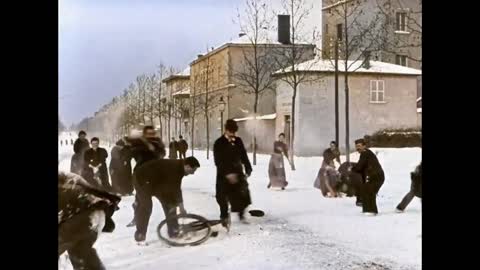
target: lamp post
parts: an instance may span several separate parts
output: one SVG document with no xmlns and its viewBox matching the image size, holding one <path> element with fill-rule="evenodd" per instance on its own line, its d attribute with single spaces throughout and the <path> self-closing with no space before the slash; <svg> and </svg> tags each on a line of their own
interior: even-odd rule
<svg viewBox="0 0 480 270">
<path fill-rule="evenodd" d="M 223 96 L 221 96 L 219 102 L 219 110 L 221 114 L 220 123 L 221 121 L 221 132 L 223 135 L 223 114 L 225 110 L 226 104 L 227 103 L 223 100 Z"/>
</svg>

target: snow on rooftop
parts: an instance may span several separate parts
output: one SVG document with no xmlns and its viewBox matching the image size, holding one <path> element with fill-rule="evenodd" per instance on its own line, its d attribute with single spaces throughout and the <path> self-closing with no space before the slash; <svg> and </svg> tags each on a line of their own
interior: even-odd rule
<svg viewBox="0 0 480 270">
<path fill-rule="evenodd" d="M 190 76 L 190 66 L 189 66 L 182 71 L 174 75 L 181 76 Z"/>
<path fill-rule="evenodd" d="M 363 60 L 355 61 L 348 61 L 348 71 L 352 72 L 354 71 L 357 73 L 381 73 L 390 74 L 413 75 L 421 75 L 421 70 L 411 68 L 384 62 L 376 61 L 370 61 L 370 68 L 368 69 L 361 67 Z M 301 71 L 326 72 L 335 72 L 334 62 L 332 60 L 324 59 L 313 59 L 303 62 L 296 66 L 296 70 Z M 345 61 L 339 59 L 338 63 L 340 72 L 343 72 L 345 69 Z M 291 71 L 291 67 L 288 67 L 285 71 L 281 70 L 276 71 L 274 74 L 280 74 L 285 73 Z"/>
<path fill-rule="evenodd" d="M 270 114 L 258 116 L 257 117 L 256 119 L 261 120 L 272 120 L 276 118 L 276 113 L 272 113 L 274 114 Z M 238 122 L 239 121 L 253 120 L 255 118 L 252 116 L 248 116 L 250 117 L 238 118 L 233 119 Z"/>
</svg>

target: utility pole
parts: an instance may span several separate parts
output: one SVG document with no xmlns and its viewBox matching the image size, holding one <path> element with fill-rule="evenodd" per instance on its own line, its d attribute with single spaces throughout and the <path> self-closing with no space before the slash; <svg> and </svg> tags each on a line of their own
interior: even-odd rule
<svg viewBox="0 0 480 270">
<path fill-rule="evenodd" d="M 335 140 L 337 144 L 338 149 L 339 147 L 339 103 L 338 74 L 338 40 L 335 40 L 335 90 Z"/>
</svg>

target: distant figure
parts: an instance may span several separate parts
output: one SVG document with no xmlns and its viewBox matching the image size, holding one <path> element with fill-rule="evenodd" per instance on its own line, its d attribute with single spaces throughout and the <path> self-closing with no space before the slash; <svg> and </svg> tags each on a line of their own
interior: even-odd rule
<svg viewBox="0 0 480 270">
<path fill-rule="evenodd" d="M 288 159 L 288 147 L 285 143 L 285 134 L 281 132 L 278 136 L 278 141 L 275 141 L 273 145 L 273 153 L 270 159 L 268 171 L 270 181 L 267 188 L 274 187 L 280 187 L 283 191 L 288 184 L 286 180 L 285 169 L 283 155 Z"/>
<path fill-rule="evenodd" d="M 183 138 L 181 134 L 179 137 L 178 146 L 178 150 L 180 159 L 185 159 L 186 157 L 186 153 L 188 149 L 188 143 Z"/>
<path fill-rule="evenodd" d="M 350 170 L 361 174 L 363 179 L 363 183 L 360 189 L 361 201 L 364 215 L 374 216 L 378 214 L 378 211 L 376 201 L 376 196 L 379 190 L 383 184 L 385 179 L 384 172 L 375 154 L 370 150 L 366 146 L 365 139 L 359 139 L 355 141 L 357 151 L 361 154 L 358 163 L 351 167 Z"/>
<path fill-rule="evenodd" d="M 65 140 L 65 145 L 68 145 L 68 140 Z"/>
<path fill-rule="evenodd" d="M 177 156 L 178 142 L 174 139 L 176 138 L 172 137 L 172 140 L 169 145 L 169 158 L 172 159 L 176 159 L 179 157 Z"/>
<path fill-rule="evenodd" d="M 60 145 L 63 146 L 63 140 L 60 140 Z"/>
<path fill-rule="evenodd" d="M 78 138 L 73 145 L 74 155 L 72 156 L 71 163 L 71 167 L 70 171 L 73 173 L 80 175 L 82 174 L 83 167 L 84 155 L 85 151 L 89 149 L 90 145 L 86 137 L 87 136 L 86 132 L 82 130 L 78 133 Z"/>
<path fill-rule="evenodd" d="M 91 148 L 85 151 L 84 158 L 84 168 L 82 172 L 82 175 L 90 184 L 98 186 L 103 187 L 104 190 L 109 191 L 111 190 L 111 186 L 110 186 L 107 167 L 106 162 L 108 155 L 107 151 L 103 148 L 99 147 L 99 138 L 95 137 L 91 139 Z"/>
<path fill-rule="evenodd" d="M 109 167 L 110 175 L 112 183 L 112 187 L 114 191 L 123 195 L 129 195 L 133 193 L 132 171 L 131 162 L 132 156 L 130 146 L 126 142 L 125 138 L 117 141 L 116 145 L 112 148 L 111 153 L 111 159 Z"/>
<path fill-rule="evenodd" d="M 73 139 L 70 139 L 70 140 L 71 145 L 75 144 L 74 143 Z"/>
<path fill-rule="evenodd" d="M 412 173 L 411 171 L 411 182 L 410 191 L 406 194 L 402 200 L 396 208 L 396 212 L 400 213 L 405 211 L 405 209 L 413 199 L 415 196 L 421 199 L 422 199 L 422 163 L 420 163 Z"/>
</svg>

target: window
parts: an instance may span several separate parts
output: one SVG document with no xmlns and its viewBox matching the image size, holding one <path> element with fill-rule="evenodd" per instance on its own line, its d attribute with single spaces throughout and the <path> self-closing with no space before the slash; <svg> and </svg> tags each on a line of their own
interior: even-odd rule
<svg viewBox="0 0 480 270">
<path fill-rule="evenodd" d="M 325 24 L 325 33 L 328 34 L 328 24 Z"/>
<path fill-rule="evenodd" d="M 396 55 L 396 58 L 395 63 L 398 64 L 396 65 L 407 66 L 407 56 L 403 55 Z"/>
<path fill-rule="evenodd" d="M 337 38 L 338 40 L 342 40 L 343 36 L 343 25 L 341 24 L 337 24 Z"/>
<path fill-rule="evenodd" d="M 382 80 L 371 80 L 370 83 L 370 103 L 385 103 L 385 96 L 384 81 Z"/>
<path fill-rule="evenodd" d="M 401 31 L 406 32 L 407 30 L 407 23 L 406 18 L 407 13 L 405 12 L 397 12 L 396 15 L 396 31 Z"/>
</svg>

